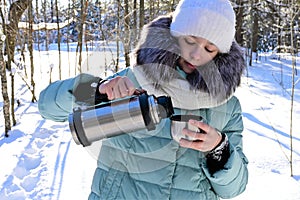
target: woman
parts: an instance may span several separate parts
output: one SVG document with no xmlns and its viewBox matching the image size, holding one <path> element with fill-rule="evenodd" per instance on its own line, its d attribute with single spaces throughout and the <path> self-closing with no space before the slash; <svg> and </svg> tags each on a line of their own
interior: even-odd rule
<svg viewBox="0 0 300 200">
<path fill-rule="evenodd" d="M 247 159 L 243 153 L 242 142 L 242 136 L 243 126 L 240 103 L 233 94 L 240 81 L 245 64 L 239 46 L 234 42 L 235 26 L 235 16 L 231 4 L 226 0 L 181 0 L 172 16 L 166 16 L 158 18 L 144 27 L 140 40 L 135 52 L 136 58 L 136 64 L 132 67 L 119 72 L 103 81 L 96 77 L 83 74 L 75 78 L 56 82 L 47 87 L 40 95 L 39 104 L 40 113 L 46 118 L 58 121 L 64 121 L 72 110 L 72 104 L 91 103 L 95 93 L 97 101 L 102 101 L 105 93 L 109 100 L 132 95 L 138 87 L 156 96 L 167 95 L 171 97 L 176 115 L 194 115 L 202 117 L 201 121 L 190 119 L 188 123 L 202 131 L 195 131 L 185 128 L 179 128 L 177 123 L 169 119 L 162 120 L 153 131 L 143 130 L 111 138 L 103 141 L 92 185 L 92 191 L 88 199 L 208 199 L 231 198 L 240 194 L 245 190 L 248 178 Z M 95 91 L 91 86 L 94 81 L 100 81 Z M 192 139 L 185 139 L 187 135 Z"/>
</svg>

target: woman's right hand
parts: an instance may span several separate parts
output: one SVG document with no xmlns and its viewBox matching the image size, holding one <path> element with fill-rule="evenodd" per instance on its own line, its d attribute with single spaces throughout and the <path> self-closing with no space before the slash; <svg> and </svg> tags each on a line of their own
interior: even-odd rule
<svg viewBox="0 0 300 200">
<path fill-rule="evenodd" d="M 107 94 L 109 100 L 111 100 L 124 97 L 133 95 L 135 92 L 136 88 L 135 88 L 133 83 L 128 77 L 124 76 L 118 76 L 116 77 L 106 81 L 99 86 L 99 92 L 103 94 Z"/>
</svg>

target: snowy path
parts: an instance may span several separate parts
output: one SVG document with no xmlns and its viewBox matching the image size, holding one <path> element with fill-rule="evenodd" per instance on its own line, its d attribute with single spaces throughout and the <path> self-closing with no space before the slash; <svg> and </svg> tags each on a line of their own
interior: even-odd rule
<svg viewBox="0 0 300 200">
<path fill-rule="evenodd" d="M 245 129 L 244 134 L 244 151 L 249 160 L 249 183 L 246 191 L 241 195 L 234 199 L 241 200 L 250 200 L 254 199 L 259 200 L 269 199 L 284 200 L 300 200 L 300 133 L 299 135 L 300 126 L 299 122 L 300 118 L 300 101 L 295 101 L 293 146 L 294 144 L 293 159 L 293 177 L 290 176 L 290 145 L 289 126 L 290 104 L 289 97 L 283 89 L 279 85 L 277 81 L 281 75 L 280 66 L 275 64 L 276 60 L 271 60 L 267 63 L 260 63 L 250 67 L 249 78 L 244 77 L 242 87 L 238 89 L 236 94 L 239 98 L 242 105 Z M 284 76 L 282 76 L 284 82 L 288 84 L 289 76 L 288 68 L 284 67 Z M 299 84 L 296 93 L 296 99 L 299 99 Z"/>
<path fill-rule="evenodd" d="M 30 95 L 26 87 L 22 86 L 16 93 L 21 98 L 22 105 L 16 109 L 17 124 L 12 130 L 9 138 L 4 138 L 4 131 L 2 107 L 2 98 L 0 101 L 0 200 L 66 200 L 71 199 L 78 200 L 87 199 L 90 189 L 92 178 L 96 165 L 96 160 L 82 147 L 73 142 L 67 123 L 57 123 L 42 119 L 38 112 L 37 103 L 29 103 Z M 290 145 L 289 126 L 290 104 L 288 92 L 290 88 L 290 64 L 287 60 L 285 64 L 276 60 L 266 60 L 249 68 L 249 77 L 244 77 L 242 85 L 236 93 L 242 103 L 245 129 L 244 134 L 244 151 L 249 160 L 249 183 L 246 191 L 234 200 L 300 200 L 300 195 L 300 88 L 300 84 L 297 85 L 295 99 L 293 135 L 293 177 L 290 176 Z M 280 82 L 284 83 L 286 90 L 281 89 Z M 40 88 L 44 87 L 46 83 L 37 83 Z"/>
<path fill-rule="evenodd" d="M 26 115 L 22 115 L 22 121 L 27 122 L 19 124 L 10 134 L 10 138 L 2 138 L 0 145 L 1 150 L 0 161 L 6 161 L 4 165 L 1 166 L 1 177 L 6 177 L 0 188 L 0 199 L 4 199 L 3 196 L 9 194 L 10 199 L 18 199 L 24 197 L 31 199 L 42 199 L 46 196 L 51 196 L 56 193 L 55 191 L 60 191 L 61 180 L 63 179 L 64 164 L 68 151 L 71 142 L 70 137 L 64 137 L 63 130 L 68 130 L 66 125 L 53 124 L 49 126 L 43 118 L 42 120 L 37 111 L 36 105 L 31 105 L 26 112 Z M 7 157 L 6 152 L 10 154 L 12 157 Z"/>
<path fill-rule="evenodd" d="M 27 122 L 17 125 L 18 128 L 12 131 L 9 138 L 1 138 L 0 143 L 1 152 L 0 157 L 1 163 L 6 163 L 1 165 L 0 178 L 0 200 L 11 199 L 9 200 L 34 199 L 38 200 L 47 199 L 69 199 L 71 193 L 77 199 L 86 199 L 90 190 L 91 179 L 97 162 L 81 147 L 76 145 L 72 140 L 67 123 L 58 124 L 47 120 L 42 119 L 37 111 L 36 104 L 31 104 L 24 113 L 21 120 Z M 89 164 L 90 168 L 85 165 Z"/>
</svg>

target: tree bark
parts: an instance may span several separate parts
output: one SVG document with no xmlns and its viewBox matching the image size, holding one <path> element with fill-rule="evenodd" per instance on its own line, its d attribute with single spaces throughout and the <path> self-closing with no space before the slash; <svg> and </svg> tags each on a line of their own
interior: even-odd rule
<svg viewBox="0 0 300 200">
<path fill-rule="evenodd" d="M 14 59 L 15 42 L 18 29 L 18 24 L 22 15 L 28 7 L 29 3 L 31 3 L 31 0 L 20 0 L 13 2 L 10 7 L 8 19 L 9 19 L 9 23 L 7 26 L 7 44 L 5 48 L 5 51 L 8 57 L 8 59 L 9 61 Z M 8 65 L 8 69 L 11 70 L 11 66 L 9 62 Z"/>
<path fill-rule="evenodd" d="M 241 45 L 243 44 L 243 31 L 242 27 L 243 25 L 244 7 L 243 3 L 244 4 L 243 0 L 238 0 L 237 3 L 238 6 L 236 10 L 235 9 L 236 15 L 236 37 L 235 35 L 237 43 Z"/>
<path fill-rule="evenodd" d="M 5 52 L 8 58 L 7 65 L 8 70 L 11 70 L 11 62 L 14 61 L 14 57 L 15 45 L 18 28 L 18 24 L 22 15 L 28 7 L 32 0 L 25 0 L 27 1 L 22 0 L 18 0 L 18 1 L 13 2 L 10 7 L 8 18 L 9 20 L 9 24 L 7 25 L 6 36 L 7 36 L 5 48 Z M 12 87 L 11 94 L 11 108 L 12 122 L 14 126 L 16 123 L 14 112 L 14 74 L 10 72 L 11 78 L 11 89 Z"/>
<path fill-rule="evenodd" d="M 86 16 L 86 12 L 88 1 L 84 0 L 81 0 L 81 3 L 82 7 L 80 13 L 81 17 L 81 21 L 79 27 L 78 43 L 77 46 L 76 52 L 77 54 L 79 50 L 79 62 L 78 60 L 79 67 L 78 69 L 80 74 L 82 71 L 81 67 L 82 63 L 82 53 L 84 34 L 84 27 Z"/>
<path fill-rule="evenodd" d="M 126 67 L 129 67 L 130 65 L 130 55 L 129 57 L 130 49 L 130 28 L 129 11 L 129 4 L 128 0 L 124 0 L 125 7 L 125 11 L 124 16 L 125 14 L 124 21 L 125 30 L 124 43 L 124 49 L 125 63 Z"/>
<path fill-rule="evenodd" d="M 58 1 L 59 0 L 55 0 L 56 15 L 57 25 L 57 41 L 59 56 L 59 80 L 63 79 L 62 78 L 61 63 L 61 48 L 60 44 L 61 40 L 60 29 L 59 16 Z"/>
<path fill-rule="evenodd" d="M 133 34 L 133 46 L 135 47 L 137 43 L 138 39 L 137 41 L 138 36 L 137 27 L 137 0 L 134 0 L 133 3 L 133 28 L 132 26 Z"/>
<path fill-rule="evenodd" d="M 8 133 L 11 129 L 10 112 L 10 102 L 7 87 L 6 67 L 6 65 L 4 59 L 3 60 L 4 56 L 2 51 L 4 43 L 3 42 L 2 38 L 4 38 L 6 34 L 6 29 L 4 16 L 2 12 L 2 9 L 0 9 L 0 11 L 3 27 L 3 36 L 1 32 L 0 35 L 0 70 L 1 82 L 1 86 L 3 101 L 3 110 L 5 125 L 5 136 L 7 137 L 9 136 Z"/>
<path fill-rule="evenodd" d="M 144 0 L 140 0 L 140 9 L 139 9 L 140 11 L 139 16 L 140 20 L 139 27 L 141 31 L 143 27 L 145 22 L 143 21 L 145 21 L 144 18 L 145 13 L 144 12 Z"/>
<path fill-rule="evenodd" d="M 121 5 L 120 0 L 117 0 L 117 27 L 116 31 L 117 31 L 116 43 L 117 49 L 116 48 L 117 52 L 117 56 L 115 68 L 116 73 L 119 69 L 120 53 L 120 36 L 121 38 L 120 31 L 120 20 L 121 22 L 120 16 L 120 12 L 121 8 L 120 10 Z"/>
<path fill-rule="evenodd" d="M 30 89 L 32 94 L 32 98 L 31 102 L 35 102 L 36 101 L 35 94 L 35 90 L 34 73 L 34 69 L 33 52 L 33 31 L 32 27 L 33 21 L 32 7 L 32 3 L 30 1 L 28 10 L 29 22 L 29 27 L 28 42 L 28 46 L 30 57 L 30 75 L 31 87 Z"/>
<path fill-rule="evenodd" d="M 259 27 L 258 18 L 258 12 L 257 14 L 258 10 L 256 8 L 254 14 L 253 18 L 252 33 L 252 44 L 251 46 L 252 52 L 256 52 L 255 53 L 257 52 L 258 36 L 259 33 L 258 32 Z"/>
<path fill-rule="evenodd" d="M 258 33 L 258 11 L 257 6 L 258 0 L 253 0 L 255 1 L 251 1 L 251 17 L 252 25 L 251 30 L 252 28 L 251 35 L 251 48 L 250 55 L 249 66 L 252 66 L 253 57 L 252 55 L 257 52 Z"/>
</svg>

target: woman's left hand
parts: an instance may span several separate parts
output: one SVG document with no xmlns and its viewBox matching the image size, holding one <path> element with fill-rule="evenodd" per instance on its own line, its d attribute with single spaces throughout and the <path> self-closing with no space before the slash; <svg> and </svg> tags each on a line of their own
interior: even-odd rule
<svg viewBox="0 0 300 200">
<path fill-rule="evenodd" d="M 187 136 L 188 136 L 194 140 L 180 139 L 180 146 L 187 148 L 189 148 L 200 151 L 204 152 L 208 152 L 212 150 L 220 143 L 222 139 L 222 135 L 214 128 L 205 123 L 195 120 L 190 119 L 188 123 L 189 123 L 193 126 L 198 127 L 198 129 L 203 131 L 196 132 L 187 129 L 183 129 L 182 133 Z"/>
</svg>

